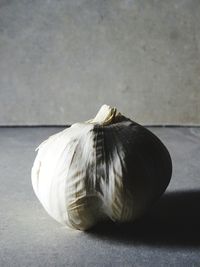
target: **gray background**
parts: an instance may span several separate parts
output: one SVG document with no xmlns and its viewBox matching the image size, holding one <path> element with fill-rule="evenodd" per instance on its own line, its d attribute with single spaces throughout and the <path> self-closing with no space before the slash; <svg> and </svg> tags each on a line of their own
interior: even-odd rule
<svg viewBox="0 0 200 267">
<path fill-rule="evenodd" d="M 199 163 L 200 153 L 200 128 L 177 127 L 154 127 L 149 129 L 162 140 L 169 150 L 173 161 L 173 176 L 165 194 L 149 211 L 141 220 L 132 224 L 117 226 L 110 223 L 101 223 L 88 232 L 83 232 L 70 230 L 55 221 L 47 214 L 35 195 L 32 188 L 30 174 L 33 161 L 36 155 L 35 149 L 41 141 L 53 134 L 62 130 L 63 128 L 38 127 L 34 128 L 0 128 L 0 204 L 0 213 L 1 217 L 0 224 L 0 267 L 7 267 L 138 267 L 200 267 L 200 214 L 199 210 L 200 204 L 200 185 L 199 181 L 200 175 Z"/>
<path fill-rule="evenodd" d="M 154 0 L 112 0 L 108 1 L 98 0 L 78 0 L 74 1 L 58 0 L 0 0 L 0 125 L 12 125 L 65 124 L 88 119 L 94 116 L 98 108 L 105 103 L 116 106 L 126 115 L 141 123 L 148 124 L 200 124 L 200 15 L 200 0 L 173 0 L 166 1 Z"/>
<path fill-rule="evenodd" d="M 200 0 L 194 0 L 64 0 L 0 0 L 0 125 L 53 125 L 68 124 L 93 117 L 100 106 L 105 103 L 118 107 L 121 112 L 142 124 L 155 125 L 200 125 Z M 200 127 L 150 127 L 149 129 L 161 139 L 169 150 L 173 164 L 173 175 L 166 192 L 156 204 L 139 220 L 132 224 L 118 226 L 108 222 L 100 224 L 87 232 L 74 231 L 67 229 L 49 217 L 34 194 L 31 182 L 31 168 L 36 154 L 34 150 L 47 137 L 62 130 L 63 127 L 0 127 L 0 266 L 55 267 L 70 266 L 149 267 L 188 266 L 199 267 L 200 259 L 200 215 L 198 211 L 200 206 L 200 171 L 199 167 L 200 149 Z"/>
</svg>

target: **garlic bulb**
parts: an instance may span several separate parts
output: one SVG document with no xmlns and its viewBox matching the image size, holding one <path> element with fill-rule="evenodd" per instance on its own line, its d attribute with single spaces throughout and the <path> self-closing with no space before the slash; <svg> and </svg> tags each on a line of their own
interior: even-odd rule
<svg viewBox="0 0 200 267">
<path fill-rule="evenodd" d="M 81 230 L 85 230 L 91 227 L 98 221 L 107 218 L 117 222 L 124 222 L 133 221 L 144 213 L 147 208 L 164 192 L 170 180 L 172 171 L 172 165 L 170 156 L 166 148 L 156 136 L 144 127 L 123 116 L 117 110 L 106 105 L 103 105 L 94 119 L 80 123 L 75 123 L 70 127 L 52 136 L 42 143 L 38 148 L 38 152 L 32 170 L 32 183 L 35 193 L 45 209 L 51 216 L 59 222 L 72 228 Z"/>
</svg>

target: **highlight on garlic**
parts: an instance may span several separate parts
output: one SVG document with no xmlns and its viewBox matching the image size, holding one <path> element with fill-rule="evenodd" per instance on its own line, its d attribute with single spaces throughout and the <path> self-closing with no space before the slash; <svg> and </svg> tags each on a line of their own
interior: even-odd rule
<svg viewBox="0 0 200 267">
<path fill-rule="evenodd" d="M 172 162 L 168 151 L 164 145 L 154 134 L 144 127 L 125 117 L 114 108 L 104 104 L 100 109 L 95 118 L 81 123 L 76 123 L 62 131 L 50 137 L 38 147 L 38 152 L 32 168 L 32 183 L 35 193 L 46 211 L 51 216 L 59 222 L 69 227 L 81 230 L 86 230 L 90 228 L 99 221 L 108 218 L 118 223 L 133 221 L 144 213 L 164 192 L 169 183 L 172 172 Z"/>
</svg>

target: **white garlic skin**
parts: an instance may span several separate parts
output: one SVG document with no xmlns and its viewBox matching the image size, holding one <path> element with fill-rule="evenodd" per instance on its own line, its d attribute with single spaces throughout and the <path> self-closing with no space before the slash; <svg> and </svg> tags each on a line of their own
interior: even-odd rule
<svg viewBox="0 0 200 267">
<path fill-rule="evenodd" d="M 107 217 L 116 222 L 126 222 L 133 221 L 144 213 L 149 206 L 160 197 L 165 190 L 170 180 L 172 172 L 172 163 L 169 153 L 166 148 L 162 143 L 155 135 L 145 128 L 118 113 L 116 109 L 105 105 L 100 110 L 95 119 L 82 123 L 75 123 L 70 127 L 50 137 L 39 146 L 37 155 L 32 170 L 32 184 L 36 195 L 49 215 L 61 223 L 75 229 L 86 230 L 90 228 L 100 220 Z"/>
</svg>

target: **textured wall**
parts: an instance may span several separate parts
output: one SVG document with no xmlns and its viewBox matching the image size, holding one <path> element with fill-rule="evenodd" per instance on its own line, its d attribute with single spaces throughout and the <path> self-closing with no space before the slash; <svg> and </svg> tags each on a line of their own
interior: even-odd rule
<svg viewBox="0 0 200 267">
<path fill-rule="evenodd" d="M 167 1 L 151 0 L 112 0 L 108 1 L 100 0 L 36 0 L 32 1 L 24 0 L 0 0 L 0 124 L 63 124 L 88 119 L 94 115 L 101 104 L 105 103 L 116 106 L 127 115 L 142 123 L 151 124 L 200 124 L 200 0 L 171 0 Z"/>
</svg>

